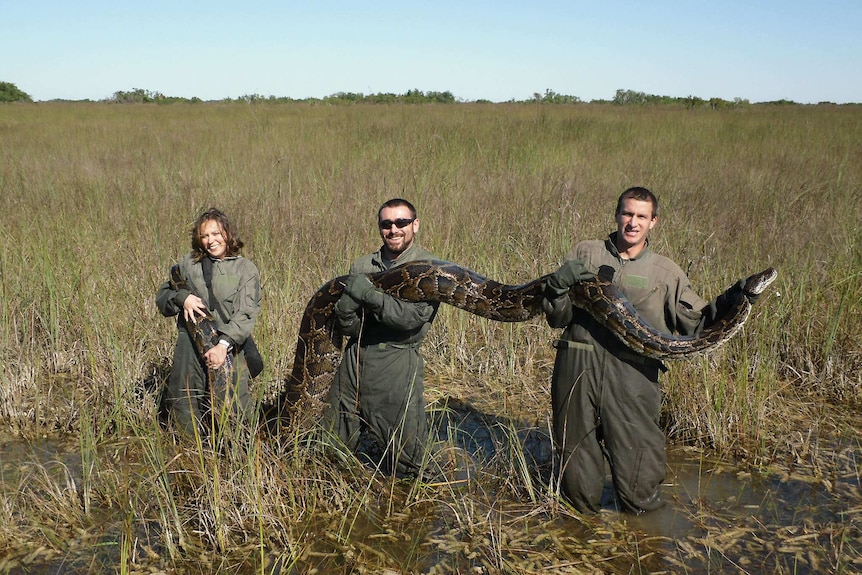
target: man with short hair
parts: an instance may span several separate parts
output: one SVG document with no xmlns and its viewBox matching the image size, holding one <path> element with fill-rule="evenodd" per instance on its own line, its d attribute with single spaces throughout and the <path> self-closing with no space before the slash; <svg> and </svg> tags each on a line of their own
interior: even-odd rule
<svg viewBox="0 0 862 575">
<path fill-rule="evenodd" d="M 666 467 L 665 436 L 658 423 L 661 403 L 659 372 L 665 369 L 661 362 L 635 353 L 584 311 L 573 308 L 567 292 L 576 282 L 596 276 L 611 280 L 648 324 L 662 333 L 696 335 L 726 311 L 735 290 L 742 290 L 744 279 L 709 304 L 695 293 L 685 273 L 676 263 L 650 250 L 648 235 L 658 222 L 658 200 L 647 188 L 635 187 L 627 189 L 618 199 L 615 217 L 618 229 L 605 239 L 578 242 L 562 266 L 547 279 L 543 304 L 550 327 L 566 327 L 560 340 L 554 342 L 557 352 L 552 379 L 553 432 L 561 464 L 560 484 L 563 495 L 581 512 L 594 512 L 600 509 L 604 478 L 604 457 L 609 462 L 618 504 L 623 510 L 637 514 L 662 507 L 661 489 Z"/>
<path fill-rule="evenodd" d="M 383 243 L 379 250 L 356 260 L 351 267 L 343 294 L 335 306 L 336 326 L 349 339 L 330 390 L 322 424 L 354 452 L 358 448 L 361 431 L 367 431 L 386 455 L 383 461 L 386 472 L 394 472 L 398 477 L 416 476 L 420 473 L 426 444 L 429 440 L 424 397 L 424 362 L 418 348 L 437 314 L 438 302 L 406 302 L 386 294 L 371 283 L 368 275 L 413 261 L 435 259 L 431 253 L 419 247 L 415 239 L 421 225 L 415 207 L 407 200 L 397 198 L 386 201 L 378 210 L 378 227 Z"/>
</svg>

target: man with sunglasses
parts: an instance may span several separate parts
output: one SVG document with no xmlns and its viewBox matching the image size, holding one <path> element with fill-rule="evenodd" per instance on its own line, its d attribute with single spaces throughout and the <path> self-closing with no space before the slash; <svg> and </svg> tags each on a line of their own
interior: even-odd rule
<svg viewBox="0 0 862 575">
<path fill-rule="evenodd" d="M 400 477 L 418 476 L 429 436 L 425 410 L 423 378 L 424 362 L 418 348 L 436 315 L 439 304 L 435 302 L 404 302 L 374 287 L 367 275 L 412 261 L 435 259 L 434 255 L 418 246 L 415 238 L 421 224 L 415 208 L 408 200 L 393 198 L 384 203 L 378 210 L 378 227 L 383 243 L 379 250 L 356 260 L 351 267 L 343 294 L 335 306 L 336 326 L 349 340 L 329 392 L 328 405 L 323 418 L 323 426 L 354 452 L 359 447 L 361 434 L 367 431 L 384 456 L 380 461 L 384 471 Z"/>
</svg>

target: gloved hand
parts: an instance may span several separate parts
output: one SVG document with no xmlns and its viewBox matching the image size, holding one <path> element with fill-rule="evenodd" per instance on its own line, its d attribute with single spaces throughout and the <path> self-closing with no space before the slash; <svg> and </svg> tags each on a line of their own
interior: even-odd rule
<svg viewBox="0 0 862 575">
<path fill-rule="evenodd" d="M 745 278 L 740 280 L 728 288 L 725 292 L 726 302 L 731 303 L 739 293 L 746 297 L 752 306 L 757 300 L 760 294 L 749 293 L 744 290 L 745 285 L 747 280 Z"/>
<path fill-rule="evenodd" d="M 548 325 L 553 328 L 565 327 L 572 320 L 572 304 L 568 294 L 564 294 L 551 299 L 547 297 L 543 297 L 542 302 L 542 307 L 545 314 Z"/>
<path fill-rule="evenodd" d="M 360 303 L 366 303 L 370 294 L 375 291 L 375 287 L 371 282 L 367 275 L 363 274 L 351 274 L 348 278 L 345 285 L 344 292 L 355 300 Z"/>
<path fill-rule="evenodd" d="M 348 314 L 356 313 L 361 307 L 361 303 L 348 294 L 344 292 L 336 303 L 336 310 Z"/>
<path fill-rule="evenodd" d="M 758 298 L 760 294 L 751 293 L 744 290 L 745 284 L 747 283 L 747 279 L 740 279 L 737 284 L 738 288 L 745 296 L 748 300 L 751 305 L 754 305 Z"/>
<path fill-rule="evenodd" d="M 596 276 L 587 269 L 582 260 L 568 260 L 556 271 L 549 276 L 546 283 L 546 290 L 554 295 L 561 295 L 568 292 L 573 285 L 581 281 L 591 279 Z"/>
<path fill-rule="evenodd" d="M 367 308 L 373 311 L 380 311 L 384 305 L 386 296 L 383 291 L 376 288 L 366 274 L 351 274 L 346 283 L 344 293 L 348 295 Z"/>
</svg>

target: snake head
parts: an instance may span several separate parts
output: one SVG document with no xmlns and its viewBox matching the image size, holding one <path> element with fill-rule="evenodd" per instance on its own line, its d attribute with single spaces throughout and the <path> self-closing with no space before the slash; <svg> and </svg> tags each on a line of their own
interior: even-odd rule
<svg viewBox="0 0 862 575">
<path fill-rule="evenodd" d="M 745 281 L 743 290 L 746 294 L 759 295 L 777 278 L 778 274 L 774 267 L 770 267 L 765 270 L 756 274 L 749 276 Z"/>
</svg>

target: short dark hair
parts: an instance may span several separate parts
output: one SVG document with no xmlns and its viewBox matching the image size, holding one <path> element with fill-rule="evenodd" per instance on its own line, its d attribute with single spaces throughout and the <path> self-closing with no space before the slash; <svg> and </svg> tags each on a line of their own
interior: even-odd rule
<svg viewBox="0 0 862 575">
<path fill-rule="evenodd" d="M 235 232 L 229 218 L 221 211 L 216 208 L 209 208 L 200 215 L 193 225 L 190 231 L 192 252 L 194 261 L 198 262 L 206 255 L 206 251 L 201 242 L 200 237 L 200 228 L 204 223 L 212 220 L 217 222 L 223 230 L 226 247 L 226 251 L 225 256 L 237 256 L 244 244 L 244 243 Z"/>
<path fill-rule="evenodd" d="M 400 198 L 393 198 L 388 200 L 382 204 L 378 211 L 378 221 L 382 213 L 383 209 L 388 208 L 392 208 L 401 206 L 405 206 L 410 210 L 412 218 L 418 218 L 416 209 L 412 203 L 404 199 Z"/>
<path fill-rule="evenodd" d="M 654 194 L 648 189 L 644 187 L 630 187 L 621 194 L 618 200 L 615 215 L 621 214 L 625 200 L 632 199 L 639 201 L 649 201 L 652 205 L 652 216 L 657 217 L 659 209 L 659 205 L 658 200 Z"/>
</svg>

